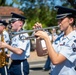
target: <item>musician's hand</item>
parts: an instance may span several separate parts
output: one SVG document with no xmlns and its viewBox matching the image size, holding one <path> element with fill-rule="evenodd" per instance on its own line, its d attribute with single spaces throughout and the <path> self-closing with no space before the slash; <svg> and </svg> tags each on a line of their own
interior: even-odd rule
<svg viewBox="0 0 76 75">
<path fill-rule="evenodd" d="M 49 38 L 48 34 L 46 32 L 42 31 L 37 31 L 35 34 L 35 36 L 38 36 L 38 39 L 44 39 Z"/>
<path fill-rule="evenodd" d="M 6 57 L 9 58 L 10 58 L 10 54 L 6 54 Z"/>
<path fill-rule="evenodd" d="M 37 22 L 37 23 L 34 24 L 33 29 L 35 30 L 39 29 L 38 30 L 42 28 L 42 24 Z"/>
<path fill-rule="evenodd" d="M 0 42 L 0 48 L 6 48 L 7 44 L 6 42 Z"/>
</svg>

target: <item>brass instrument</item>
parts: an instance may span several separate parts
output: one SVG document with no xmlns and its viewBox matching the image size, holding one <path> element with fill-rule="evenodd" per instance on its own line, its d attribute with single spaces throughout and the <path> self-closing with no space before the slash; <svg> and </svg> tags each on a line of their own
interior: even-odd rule
<svg viewBox="0 0 76 75">
<path fill-rule="evenodd" d="M 34 32 L 40 30 L 46 31 L 46 30 L 55 28 L 59 28 L 59 26 L 51 26 L 53 27 L 41 28 L 40 28 L 32 30 L 28 30 L 17 32 L 13 32 L 11 33 L 12 35 L 13 38 L 15 35 L 18 35 L 26 33 Z M 30 36 L 25 38 L 26 39 L 33 39 L 38 38 L 34 35 Z M 24 39 L 23 38 L 23 40 L 24 40 Z"/>
<path fill-rule="evenodd" d="M 2 49 L 1 47 L 0 58 L 0 68 L 6 65 L 7 65 L 6 58 L 6 54 L 3 47 Z M 4 42 L 4 38 L 2 33 L 1 37 L 1 41 Z"/>
</svg>

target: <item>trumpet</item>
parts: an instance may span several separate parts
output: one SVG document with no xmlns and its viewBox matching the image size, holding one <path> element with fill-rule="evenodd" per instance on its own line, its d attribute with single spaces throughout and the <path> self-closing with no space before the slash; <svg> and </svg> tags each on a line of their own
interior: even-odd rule
<svg viewBox="0 0 76 75">
<path fill-rule="evenodd" d="M 18 32 L 12 32 L 12 37 L 14 37 L 14 36 L 26 33 L 31 33 L 32 31 L 32 33 L 36 31 L 43 30 L 44 31 L 55 28 L 59 28 L 59 26 L 50 26 L 52 27 L 43 28 L 39 28 L 32 30 L 26 30 Z M 38 38 L 34 35 L 31 35 L 31 36 L 24 38 L 27 39 L 33 39 Z"/>
</svg>

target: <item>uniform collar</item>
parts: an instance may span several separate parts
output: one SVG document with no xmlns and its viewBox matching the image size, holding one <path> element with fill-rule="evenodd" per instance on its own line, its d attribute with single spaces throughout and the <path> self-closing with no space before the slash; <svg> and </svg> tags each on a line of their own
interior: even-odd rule
<svg viewBox="0 0 76 75">
<path fill-rule="evenodd" d="M 76 31 L 75 30 L 73 31 L 66 36 L 66 38 L 70 39 L 71 38 L 76 36 Z"/>
<path fill-rule="evenodd" d="M 23 30 L 22 27 L 19 31 L 19 32 Z"/>
</svg>

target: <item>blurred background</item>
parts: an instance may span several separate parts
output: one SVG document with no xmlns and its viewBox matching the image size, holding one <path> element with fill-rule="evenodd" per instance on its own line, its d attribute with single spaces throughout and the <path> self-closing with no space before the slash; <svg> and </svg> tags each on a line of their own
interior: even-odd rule
<svg viewBox="0 0 76 75">
<path fill-rule="evenodd" d="M 16 9 L 18 8 L 21 12 L 22 10 L 22 12 L 18 14 L 22 14 L 27 17 L 26 24 L 25 22 L 24 29 L 26 28 L 27 29 L 32 29 L 32 26 L 37 22 L 41 22 L 43 25 L 43 27 L 47 27 L 57 25 L 56 19 L 55 18 L 56 14 L 56 10 L 53 8 L 57 5 L 64 6 L 72 8 L 76 8 L 76 0 L 0 0 L 0 7 L 14 7 L 12 8 Z M 4 15 L 1 13 L 5 12 L 8 12 L 6 11 L 1 11 L 0 9 L 1 14 L 0 15 L 0 16 Z M 11 9 L 13 11 L 11 12 L 16 12 L 18 10 L 13 10 Z M 8 10 L 11 8 L 7 8 L 6 8 Z M 12 11 L 9 11 L 10 12 Z"/>
</svg>

